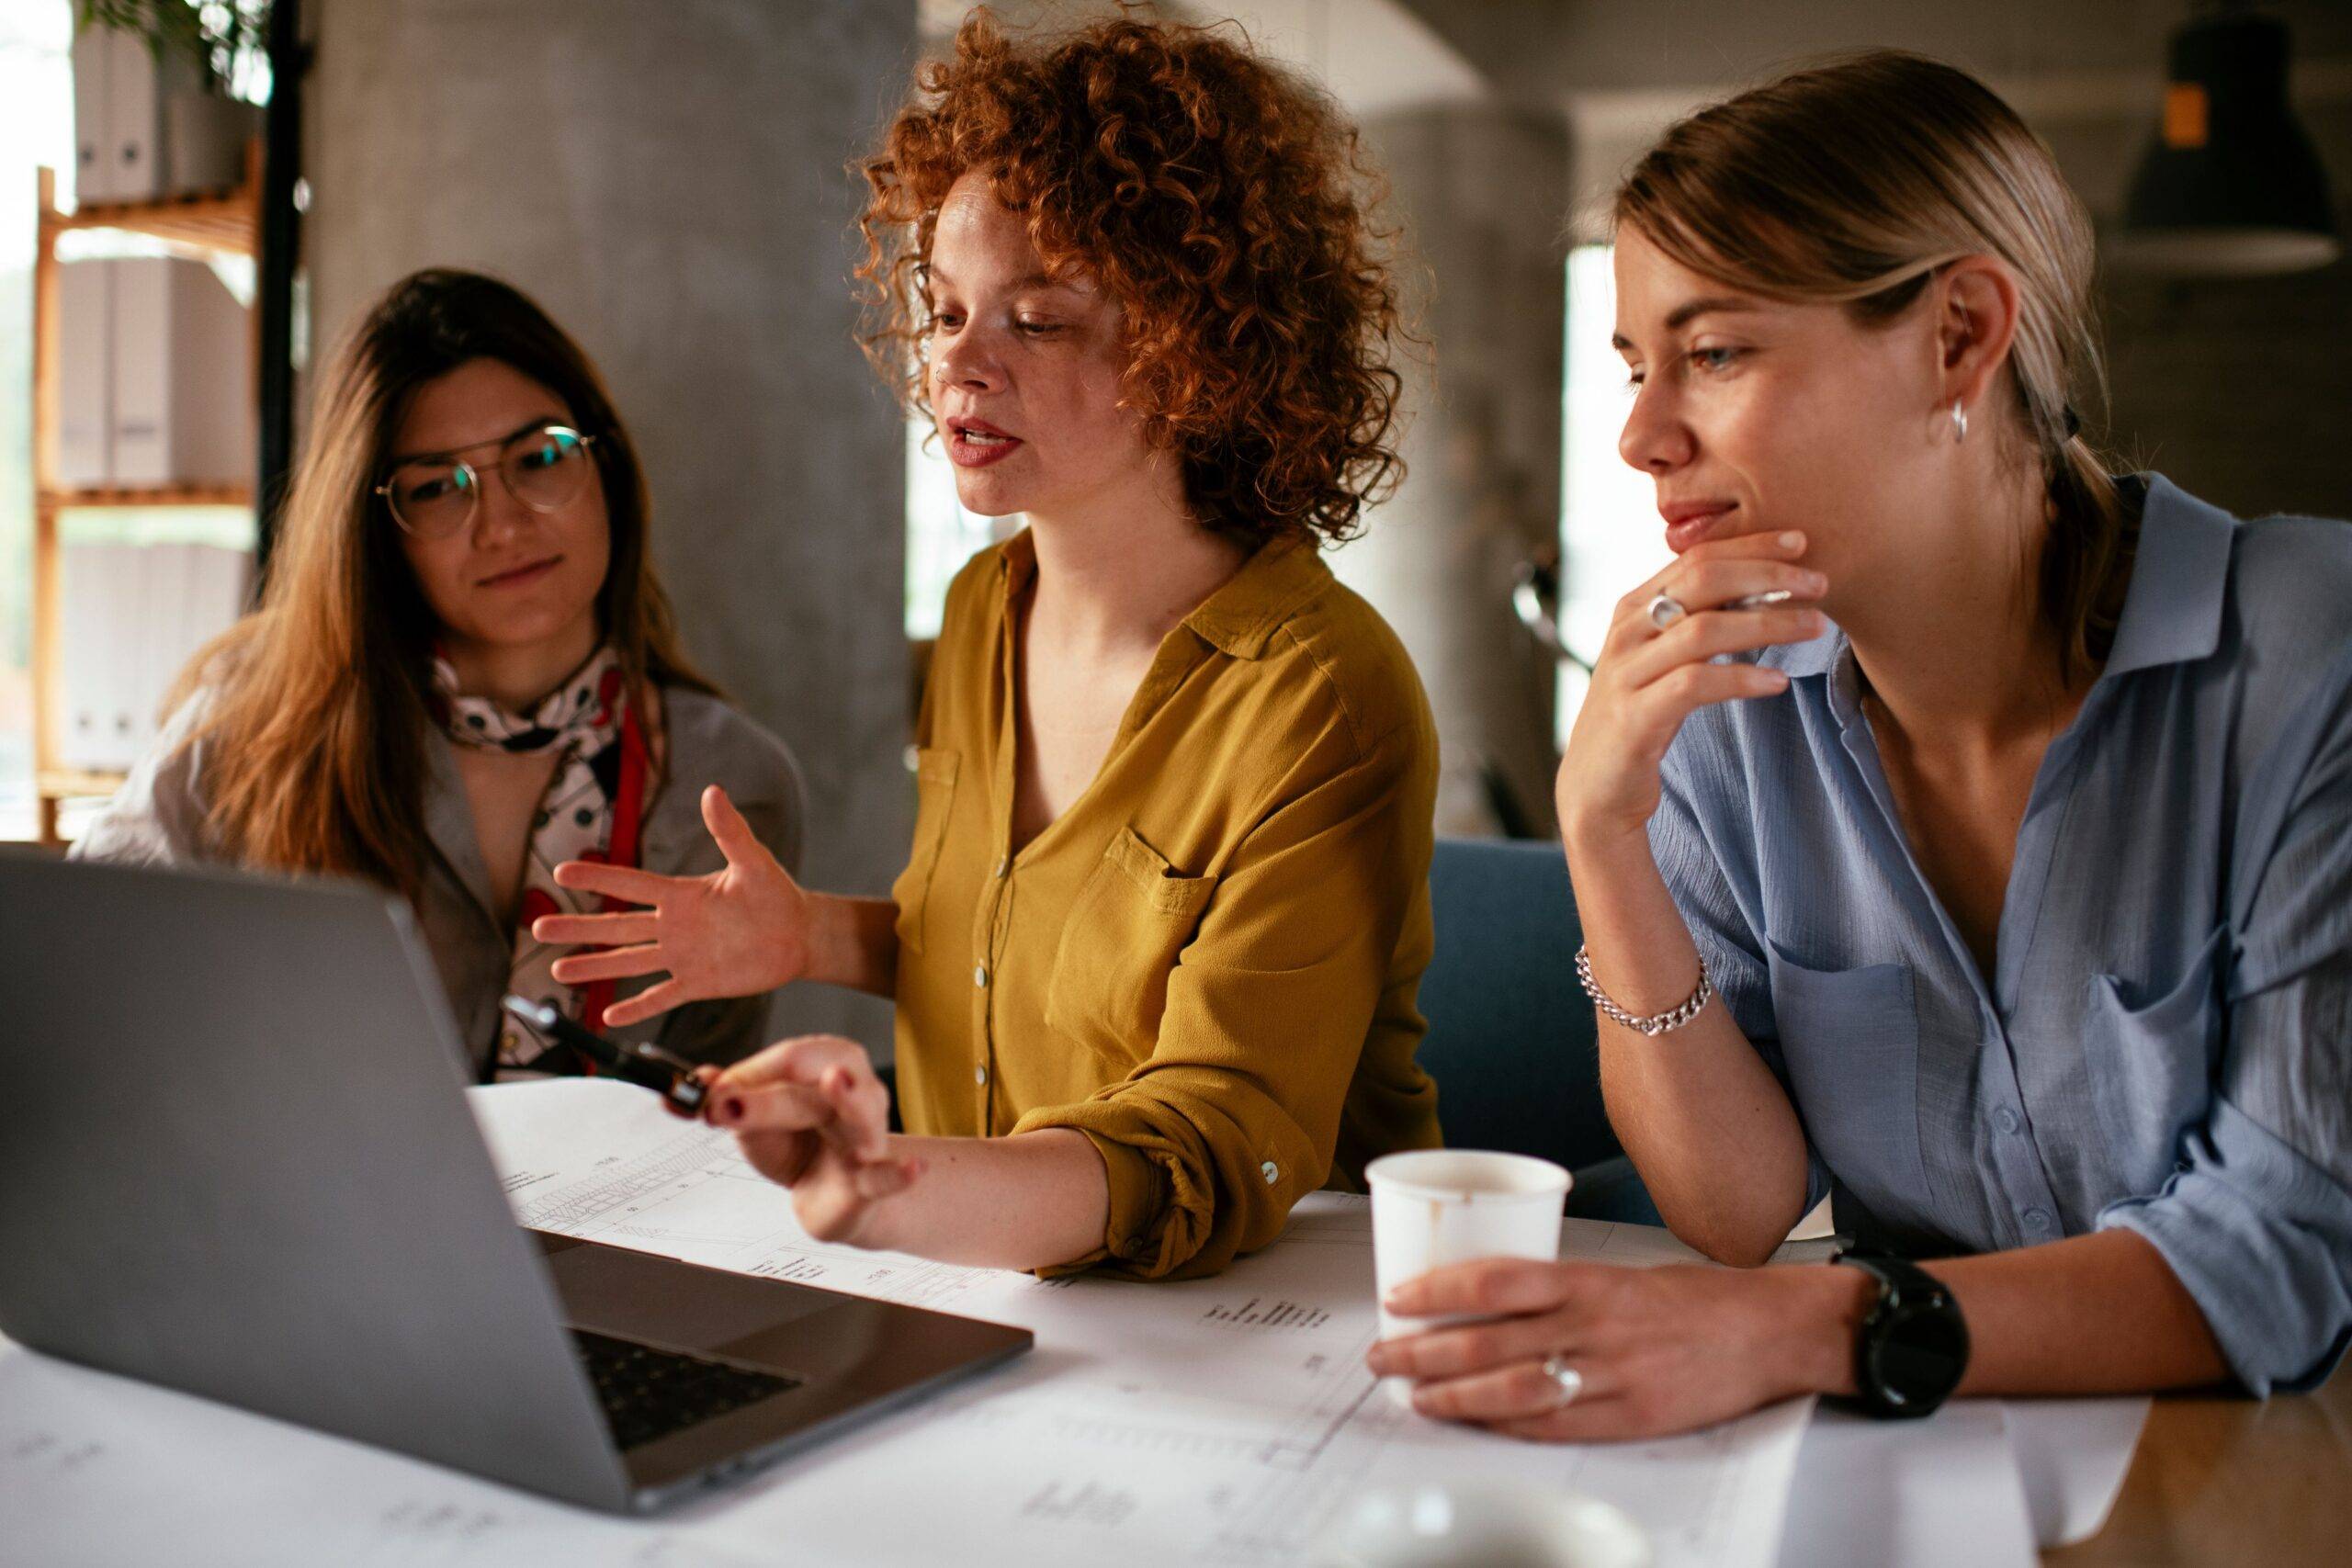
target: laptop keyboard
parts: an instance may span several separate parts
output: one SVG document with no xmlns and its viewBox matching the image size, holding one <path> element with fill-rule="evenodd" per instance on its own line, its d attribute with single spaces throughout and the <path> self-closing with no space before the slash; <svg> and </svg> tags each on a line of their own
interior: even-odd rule
<svg viewBox="0 0 2352 1568">
<path fill-rule="evenodd" d="M 658 1348 L 576 1328 L 571 1330 L 616 1443 L 623 1450 L 632 1449 L 797 1386 L 797 1380 Z"/>
</svg>

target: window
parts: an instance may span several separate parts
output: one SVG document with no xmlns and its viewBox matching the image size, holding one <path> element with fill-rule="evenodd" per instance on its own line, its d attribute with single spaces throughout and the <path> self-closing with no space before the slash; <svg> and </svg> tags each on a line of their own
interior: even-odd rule
<svg viewBox="0 0 2352 1568">
<path fill-rule="evenodd" d="M 30 838 L 35 830 L 31 762 L 30 610 L 32 517 L 31 384 L 32 265 L 36 236 L 35 169 L 44 164 L 58 171 L 60 201 L 70 199 L 74 164 L 69 49 L 73 31 L 73 0 L 13 0 L 0 10 L 0 840 Z"/>
<path fill-rule="evenodd" d="M 1617 600 L 1669 561 L 1650 478 L 1623 462 L 1616 446 L 1631 404 L 1625 365 L 1612 345 L 1614 299 L 1611 245 L 1576 246 L 1568 259 L 1564 423 L 1561 628 L 1569 648 L 1588 660 L 1598 656 Z M 1564 744 L 1587 685 L 1582 670 L 1563 664 L 1558 687 L 1558 739 Z"/>
<path fill-rule="evenodd" d="M 926 419 L 914 418 L 907 425 L 906 492 L 907 535 L 905 623 L 908 637 L 927 640 L 938 636 L 946 589 L 958 570 L 979 549 L 1011 536 L 1023 524 L 1017 515 L 994 520 L 965 511 L 957 501 L 953 468 Z"/>
</svg>

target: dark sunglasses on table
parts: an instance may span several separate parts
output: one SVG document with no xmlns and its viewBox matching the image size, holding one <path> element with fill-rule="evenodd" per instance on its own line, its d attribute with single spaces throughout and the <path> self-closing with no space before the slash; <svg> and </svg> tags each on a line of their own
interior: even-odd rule
<svg viewBox="0 0 2352 1568">
<path fill-rule="evenodd" d="M 597 437 L 552 423 L 531 427 L 498 442 L 484 442 L 458 452 L 497 446 L 497 458 L 486 468 L 496 472 L 508 491 L 524 505 L 541 513 L 558 511 L 581 495 L 590 470 L 590 448 Z M 446 537 L 469 525 L 476 514 L 487 470 L 463 459 L 455 451 L 399 463 L 375 489 L 401 529 L 422 537 Z"/>
</svg>

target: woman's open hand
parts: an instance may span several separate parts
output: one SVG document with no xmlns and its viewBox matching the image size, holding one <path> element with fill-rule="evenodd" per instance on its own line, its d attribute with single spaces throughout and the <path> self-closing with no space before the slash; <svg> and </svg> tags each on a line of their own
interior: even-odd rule
<svg viewBox="0 0 2352 1568">
<path fill-rule="evenodd" d="M 1689 714 L 1709 704 L 1779 694 L 1788 683 L 1781 672 L 1742 662 L 1713 664 L 1715 656 L 1811 640 L 1825 628 L 1820 613 L 1795 602 L 1746 610 L 1728 608 L 1732 602 L 1760 593 L 1784 592 L 1799 601 L 1818 599 L 1827 586 L 1824 577 L 1795 563 L 1805 548 L 1803 535 L 1782 533 L 1702 541 L 1620 601 L 1562 761 L 1556 788 L 1558 818 L 1565 834 L 1641 837 L 1659 801 L 1661 761 Z M 1650 607 L 1660 592 L 1671 596 L 1686 614 L 1663 630 L 1651 619 Z"/>
<path fill-rule="evenodd" d="M 552 967 L 553 978 L 571 986 L 666 972 L 668 978 L 606 1009 L 605 1025 L 623 1028 L 694 1000 L 765 993 L 797 978 L 807 969 L 810 897 L 775 860 L 718 786 L 711 785 L 700 797 L 704 820 L 727 863 L 722 870 L 704 876 L 680 877 L 586 862 L 564 862 L 553 874 L 558 884 L 647 908 L 616 913 L 542 916 L 532 924 L 533 936 L 545 942 L 593 944 L 607 951 L 560 958 Z"/>
<path fill-rule="evenodd" d="M 1586 1441 L 1649 1438 L 1706 1427 L 1795 1395 L 1849 1388 L 1852 1337 L 1868 1281 L 1853 1269 L 1791 1266 L 1744 1270 L 1681 1265 L 1653 1269 L 1491 1258 L 1435 1270 L 1396 1288 L 1386 1303 L 1391 1313 L 1410 1317 L 1478 1314 L 1490 1321 L 1437 1329 L 1375 1344 L 1366 1359 L 1374 1373 L 1413 1379 L 1415 1409 L 1430 1416 L 1485 1426 L 1506 1435 L 1543 1440 Z M 1571 1373 L 1572 1395 L 1553 1371 Z"/>
<path fill-rule="evenodd" d="M 923 1169 L 922 1160 L 896 1155 L 888 1130 L 888 1097 L 862 1045 L 842 1037 L 819 1035 L 786 1039 L 716 1075 L 706 1070 L 706 1113 L 712 1124 L 735 1133 L 745 1158 L 765 1177 L 792 1190 L 797 1215 L 807 1233 L 816 1240 L 875 1247 L 869 1225 L 876 1203 L 911 1187 Z"/>
</svg>

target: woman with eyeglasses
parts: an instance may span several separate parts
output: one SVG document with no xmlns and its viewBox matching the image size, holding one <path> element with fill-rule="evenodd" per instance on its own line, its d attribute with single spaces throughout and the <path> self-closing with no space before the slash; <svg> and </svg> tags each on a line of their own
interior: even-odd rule
<svg viewBox="0 0 2352 1568">
<path fill-rule="evenodd" d="M 726 703 L 685 659 L 647 547 L 649 492 L 632 444 L 586 355 L 535 303 L 504 282 L 441 269 L 404 278 L 373 308 L 324 378 L 308 446 L 289 491 L 260 607 L 191 662 L 159 743 L 75 848 L 85 858 L 173 863 L 198 862 L 365 877 L 401 892 L 416 911 L 479 1077 L 576 1071 L 571 1055 L 499 1008 L 506 991 L 548 1001 L 594 1028 L 632 983 L 563 984 L 549 972 L 557 952 L 530 935 L 536 918 L 601 910 L 602 900 L 558 885 L 552 868 L 577 860 L 687 875 L 722 863 L 697 814 L 703 790 L 719 784 L 765 850 L 786 866 L 797 861 L 801 817 L 797 771 L 781 742 Z M 705 1001 L 622 1034 L 722 1062 L 760 1043 L 766 997 Z"/>
</svg>

